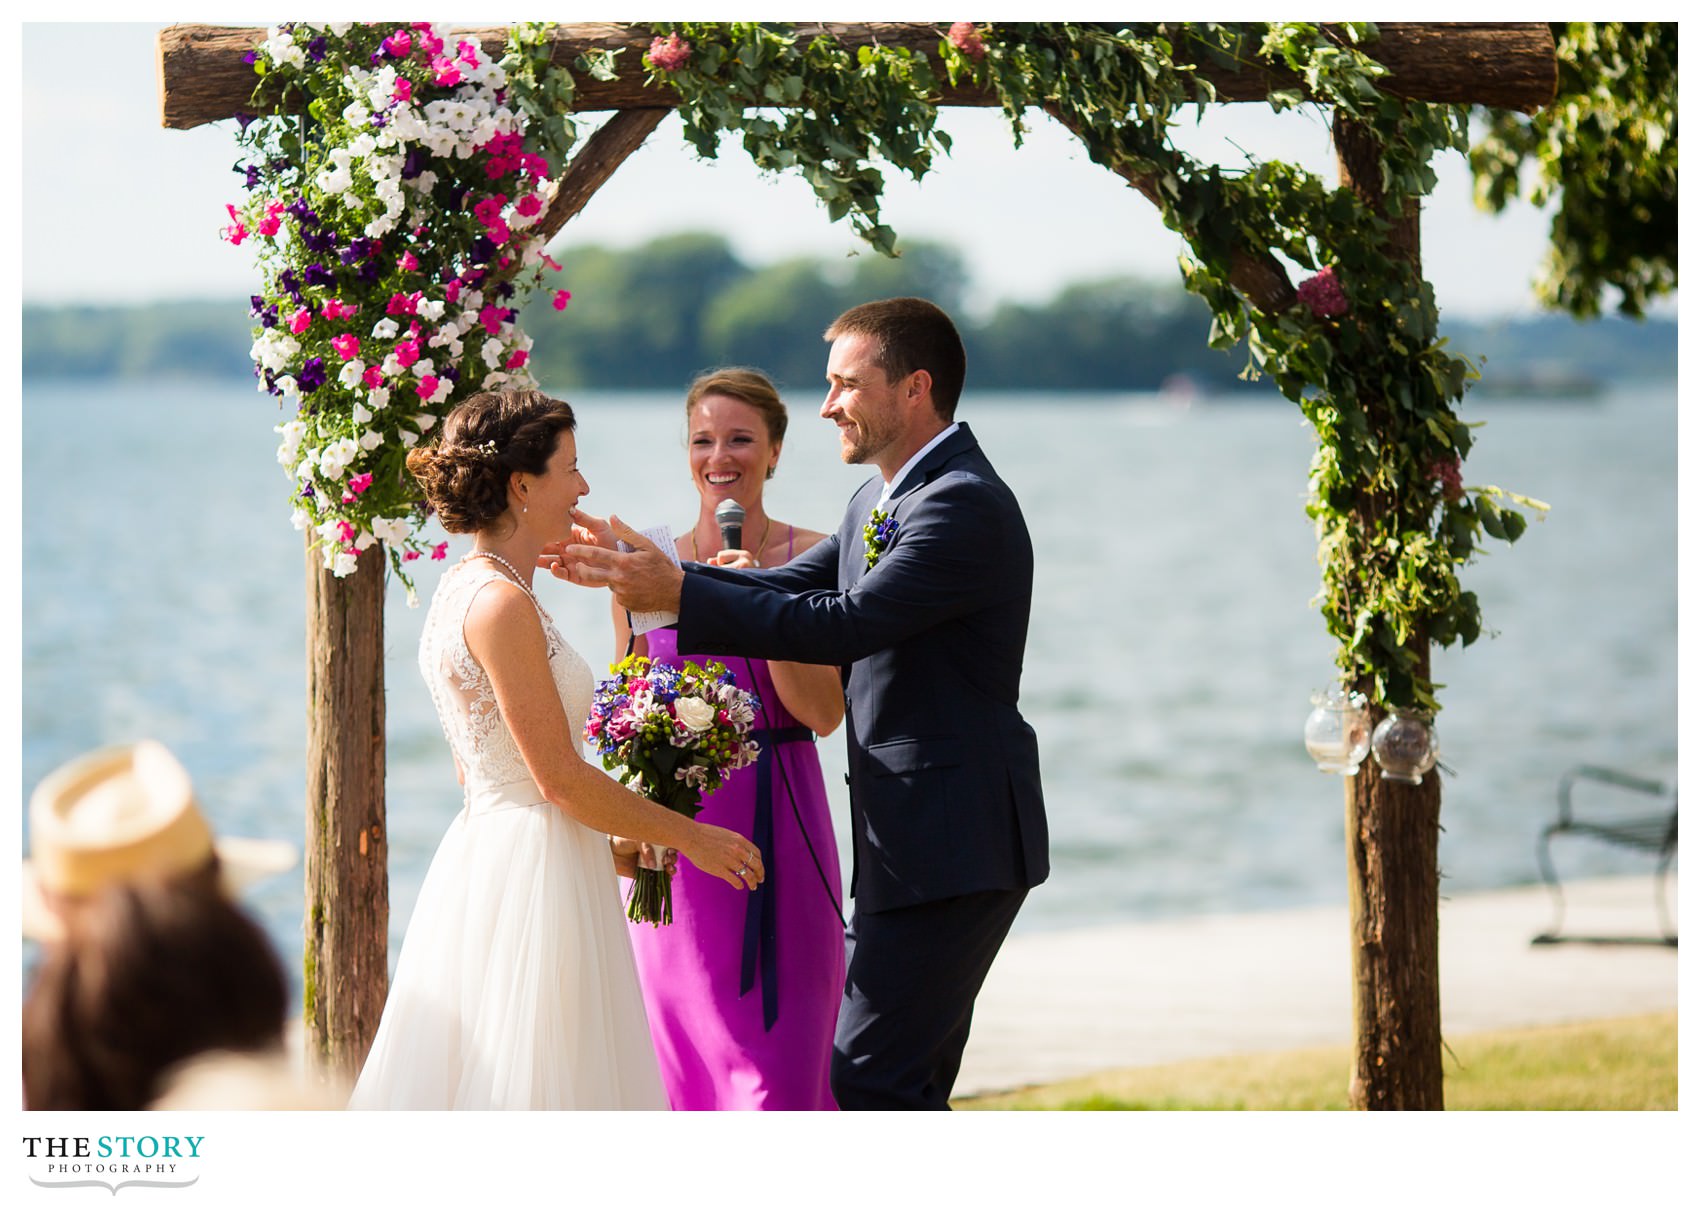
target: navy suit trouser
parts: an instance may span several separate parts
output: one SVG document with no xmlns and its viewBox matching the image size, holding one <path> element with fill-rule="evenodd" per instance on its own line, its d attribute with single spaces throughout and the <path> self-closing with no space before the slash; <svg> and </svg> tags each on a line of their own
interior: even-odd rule
<svg viewBox="0 0 1700 1212">
<path fill-rule="evenodd" d="M 879 912 L 854 911 L 847 934 L 847 974 L 834 1042 L 830 1087 L 842 1110 L 946 1110 L 968 1037 L 974 1001 L 1027 892 L 1000 890 L 974 893 Z"/>
</svg>

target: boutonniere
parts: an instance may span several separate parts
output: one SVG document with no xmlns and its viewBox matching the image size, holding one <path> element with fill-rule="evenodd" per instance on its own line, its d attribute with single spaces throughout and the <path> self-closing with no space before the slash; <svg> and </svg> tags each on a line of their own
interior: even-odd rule
<svg viewBox="0 0 1700 1212">
<path fill-rule="evenodd" d="M 897 523 L 894 516 L 876 508 L 871 513 L 870 520 L 864 527 L 866 569 L 871 570 L 889 547 L 896 535 Z"/>
</svg>

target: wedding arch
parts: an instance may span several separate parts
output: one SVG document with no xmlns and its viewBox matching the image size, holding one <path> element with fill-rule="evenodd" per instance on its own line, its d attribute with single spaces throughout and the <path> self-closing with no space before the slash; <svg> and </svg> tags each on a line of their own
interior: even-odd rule
<svg viewBox="0 0 1700 1212">
<path fill-rule="evenodd" d="M 163 125 L 180 129 L 236 117 L 247 153 L 245 201 L 232 205 L 225 239 L 258 247 L 265 285 L 254 297 L 256 371 L 265 389 L 300 406 L 280 430 L 297 523 L 307 534 L 308 708 L 305 1011 L 311 1051 L 322 1064 L 351 1073 L 366 1055 L 386 994 L 388 929 L 383 648 L 384 561 L 407 584 L 410 561 L 443 554 L 417 537 L 424 513 L 400 460 L 465 391 L 530 378 L 517 306 L 553 266 L 543 247 L 672 111 L 700 155 L 717 155 L 721 134 L 735 131 L 759 168 L 803 174 L 829 212 L 888 254 L 896 235 L 880 222 L 881 160 L 920 179 L 949 140 L 935 125 L 938 106 L 1000 106 L 1019 146 L 1025 114 L 1047 113 L 1151 203 L 1190 246 L 1182 274 L 1215 313 L 1212 345 L 1248 344 L 1252 366 L 1302 409 L 1318 438 L 1308 510 L 1318 526 L 1322 610 L 1345 685 L 1368 698 L 1373 723 L 1395 708 L 1436 711 L 1429 647 L 1476 639 L 1480 609 L 1456 577 L 1484 536 L 1514 541 L 1532 501 L 1461 479 L 1472 434 L 1454 411 L 1474 368 L 1445 350 L 1432 291 L 1421 275 L 1418 204 L 1434 185 L 1433 155 L 1466 148 L 1469 105 L 1529 113 L 1553 101 L 1558 71 L 1550 27 L 1537 23 L 764 24 L 704 23 L 521 25 L 451 31 L 423 23 L 230 28 L 172 25 L 158 38 Z M 1387 782 L 1372 758 L 1344 782 L 1353 975 L 1354 1107 L 1443 1107 L 1438 964 L 1439 781 Z M 1331 107 L 1339 184 L 1275 161 L 1233 171 L 1194 161 L 1168 143 L 1167 124 L 1180 107 L 1225 102 Z M 611 112 L 580 144 L 575 115 Z"/>
</svg>

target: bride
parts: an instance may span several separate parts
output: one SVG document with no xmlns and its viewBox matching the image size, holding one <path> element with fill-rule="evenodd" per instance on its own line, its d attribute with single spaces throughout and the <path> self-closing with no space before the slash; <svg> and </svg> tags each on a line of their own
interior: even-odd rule
<svg viewBox="0 0 1700 1212">
<path fill-rule="evenodd" d="M 469 555 L 443 575 L 423 626 L 419 660 L 465 788 L 465 806 L 449 827 L 420 889 L 380 1025 L 349 1105 L 358 1109 L 666 1109 L 641 997 L 615 874 L 634 875 L 638 842 L 673 847 L 699 869 L 743 890 L 763 879 L 762 856 L 736 832 L 690 820 L 632 793 L 582 759 L 580 730 L 591 705 L 593 676 L 584 659 L 565 643 L 531 591 L 532 575 L 544 545 L 571 537 L 588 484 L 578 469 L 572 408 L 533 390 L 475 394 L 450 412 L 438 446 L 411 451 L 406 462 L 447 530 L 475 536 Z"/>
</svg>

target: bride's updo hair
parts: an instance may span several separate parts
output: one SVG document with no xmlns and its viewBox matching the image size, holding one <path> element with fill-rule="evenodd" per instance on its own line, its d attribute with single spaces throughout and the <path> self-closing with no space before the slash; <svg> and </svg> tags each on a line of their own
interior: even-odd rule
<svg viewBox="0 0 1700 1212">
<path fill-rule="evenodd" d="M 451 410 L 437 445 L 410 450 L 406 460 L 407 469 L 419 481 L 433 510 L 449 533 L 472 533 L 490 525 L 508 509 L 508 483 L 512 472 L 542 475 L 559 442 L 559 435 L 576 427 L 571 406 L 536 390 L 480 391 Z"/>
</svg>

